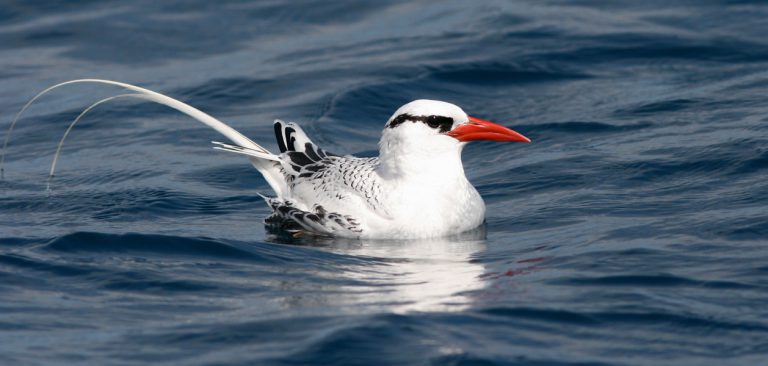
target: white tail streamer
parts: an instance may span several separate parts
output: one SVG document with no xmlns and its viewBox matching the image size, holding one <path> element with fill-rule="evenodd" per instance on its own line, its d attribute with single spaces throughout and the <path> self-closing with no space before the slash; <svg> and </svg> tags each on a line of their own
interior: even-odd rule
<svg viewBox="0 0 768 366">
<path fill-rule="evenodd" d="M 15 117 L 7 131 L 0 156 L 0 173 L 4 171 L 4 164 L 5 156 L 11 135 L 20 117 L 30 106 L 35 101 L 48 92 L 61 86 L 78 83 L 90 83 L 112 85 L 121 87 L 138 93 L 136 94 L 124 94 L 116 97 L 135 97 L 162 104 L 177 110 L 212 128 L 222 134 L 236 144 L 246 147 L 264 154 L 258 158 L 274 161 L 279 161 L 278 157 L 229 126 L 213 117 L 187 104 L 159 93 L 133 85 L 115 81 L 98 79 L 79 79 L 64 82 L 54 85 L 42 91 L 35 96 L 28 102 L 24 106 L 21 110 Z M 94 104 L 81 114 L 78 119 L 86 112 L 97 105 L 116 98 L 115 97 L 102 100 Z M 52 174 L 55 167 L 55 161 L 51 171 Z"/>
</svg>

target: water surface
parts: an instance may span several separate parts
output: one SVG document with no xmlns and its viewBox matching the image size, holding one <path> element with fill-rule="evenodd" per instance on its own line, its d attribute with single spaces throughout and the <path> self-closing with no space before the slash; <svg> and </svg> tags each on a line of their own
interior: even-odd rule
<svg viewBox="0 0 768 366">
<path fill-rule="evenodd" d="M 531 365 L 755 365 L 768 363 L 768 44 L 765 39 L 768 6 L 759 1 L 663 1 L 598 3 L 589 1 L 371 2 L 171 2 L 64 1 L 43 3 L 12 2 L 0 9 L 0 114 L 6 122 L 38 91 L 63 80 L 92 77 L 120 80 L 168 94 L 220 118 L 264 146 L 275 149 L 270 123 L 276 118 L 299 122 L 322 148 L 340 154 L 374 155 L 381 128 L 396 108 L 412 99 L 427 98 L 455 102 L 472 115 L 509 125 L 534 140 L 533 145 L 476 143 L 464 149 L 465 171 L 488 203 L 487 224 L 483 230 L 458 237 L 406 242 L 279 238 L 266 232 L 260 221 L 270 213 L 257 193 L 269 193 L 268 185 L 244 158 L 211 150 L 209 140 L 222 140 L 216 132 L 167 108 L 124 100 L 98 107 L 73 131 L 59 161 L 58 174 L 47 191 L 46 174 L 57 143 L 69 122 L 90 103 L 121 92 L 118 88 L 76 85 L 55 91 L 32 106 L 13 133 L 0 192 L 0 364 L 132 364 L 247 365 L 256 364 Z"/>
</svg>

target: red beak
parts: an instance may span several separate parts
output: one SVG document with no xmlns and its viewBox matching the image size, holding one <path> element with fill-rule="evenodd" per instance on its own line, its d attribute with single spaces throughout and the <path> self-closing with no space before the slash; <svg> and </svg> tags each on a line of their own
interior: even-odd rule
<svg viewBox="0 0 768 366">
<path fill-rule="evenodd" d="M 470 116 L 468 123 L 459 125 L 446 134 L 460 141 L 464 142 L 480 140 L 488 140 L 504 142 L 523 142 L 530 143 L 531 140 L 519 133 L 508 128 L 492 122 Z"/>
</svg>

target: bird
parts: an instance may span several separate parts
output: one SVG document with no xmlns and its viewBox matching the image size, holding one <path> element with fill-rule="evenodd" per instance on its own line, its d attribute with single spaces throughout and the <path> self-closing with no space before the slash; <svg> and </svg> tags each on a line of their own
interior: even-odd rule
<svg viewBox="0 0 768 366">
<path fill-rule="evenodd" d="M 279 153 L 271 152 L 225 123 L 188 104 L 151 90 L 118 81 L 99 79 L 77 79 L 58 83 L 43 90 L 26 103 L 9 126 L 0 154 L 0 177 L 3 171 L 6 150 L 12 132 L 20 117 L 32 103 L 48 92 L 67 85 L 84 83 L 117 86 L 132 92 L 101 99 L 88 107 L 70 124 L 60 141 L 50 169 L 49 178 L 54 176 L 57 160 L 67 135 L 83 116 L 98 105 L 120 98 L 130 98 L 158 103 L 177 110 L 214 129 L 229 139 L 231 143 L 213 142 L 215 149 L 246 155 L 275 193 L 274 197 L 262 196 L 273 212 L 263 221 L 270 228 L 284 231 L 296 236 L 307 235 L 367 239 L 415 239 L 441 237 L 464 233 L 481 226 L 485 219 L 485 202 L 465 175 L 461 155 L 464 146 L 472 141 L 487 140 L 502 142 L 532 142 L 529 138 L 507 127 L 468 115 L 458 106 L 447 102 L 423 99 L 412 101 L 397 109 L 385 124 L 379 143 L 379 157 L 342 156 L 325 151 L 315 144 L 297 123 L 275 120 L 274 127 Z"/>
<path fill-rule="evenodd" d="M 272 212 L 264 221 L 268 226 L 290 232 L 296 236 L 311 235 L 365 239 L 412 239 L 448 236 L 468 231 L 484 224 L 486 207 L 482 197 L 466 177 L 461 158 L 462 149 L 470 142 L 481 140 L 531 143 L 530 139 L 511 129 L 489 121 L 467 115 L 461 108 L 448 102 L 421 99 L 402 105 L 386 122 L 379 143 L 379 157 L 342 156 L 325 151 L 312 141 L 297 123 L 276 120 L 273 126 L 280 154 L 273 154 L 263 147 L 213 142 L 215 149 L 247 155 L 275 192 L 275 197 L 264 197 Z"/>
</svg>

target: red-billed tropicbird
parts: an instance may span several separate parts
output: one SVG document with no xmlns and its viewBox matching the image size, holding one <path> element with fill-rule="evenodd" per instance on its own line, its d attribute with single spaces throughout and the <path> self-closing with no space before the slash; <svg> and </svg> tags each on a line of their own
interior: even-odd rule
<svg viewBox="0 0 768 366">
<path fill-rule="evenodd" d="M 281 154 L 275 156 L 264 149 L 218 143 L 215 148 L 251 156 L 254 166 L 262 173 L 278 196 L 266 199 L 274 212 L 265 222 L 271 225 L 289 225 L 313 234 L 361 238 L 422 238 L 457 234 L 477 227 L 484 221 L 485 205 L 480 195 L 466 178 L 461 159 L 462 148 L 470 141 L 481 140 L 531 142 L 528 138 L 510 129 L 494 123 L 469 116 L 458 106 L 445 102 L 429 100 L 417 100 L 400 107 L 386 123 L 379 145 L 379 157 L 363 158 L 330 154 L 316 146 L 298 125 L 277 120 L 273 125 Z"/>
<path fill-rule="evenodd" d="M 105 98 L 91 105 L 72 122 L 62 138 L 50 169 L 50 177 L 54 174 L 57 159 L 67 134 L 88 111 L 101 104 L 119 98 L 136 98 L 163 104 L 184 113 L 218 131 L 231 140 L 234 144 L 215 143 L 219 149 L 247 155 L 275 192 L 277 197 L 266 199 L 274 213 L 265 220 L 267 224 L 286 228 L 290 226 L 311 234 L 358 238 L 424 238 L 457 234 L 478 227 L 484 221 L 485 205 L 481 197 L 465 176 L 460 153 L 467 142 L 478 140 L 517 142 L 531 142 L 525 136 L 498 124 L 469 116 L 458 106 L 446 102 L 418 99 L 399 108 L 386 123 L 380 142 L 380 156 L 375 158 L 360 158 L 327 153 L 314 144 L 297 124 L 276 121 L 274 125 L 280 154 L 273 154 L 226 124 L 195 108 L 175 99 L 141 87 L 116 81 L 97 79 L 80 79 L 59 83 L 40 92 L 23 107 L 9 127 L 0 156 L 0 174 L 3 170 L 6 147 L 12 132 L 22 113 L 36 100 L 53 89 L 69 84 L 90 83 L 118 86 L 133 92 Z"/>
</svg>

